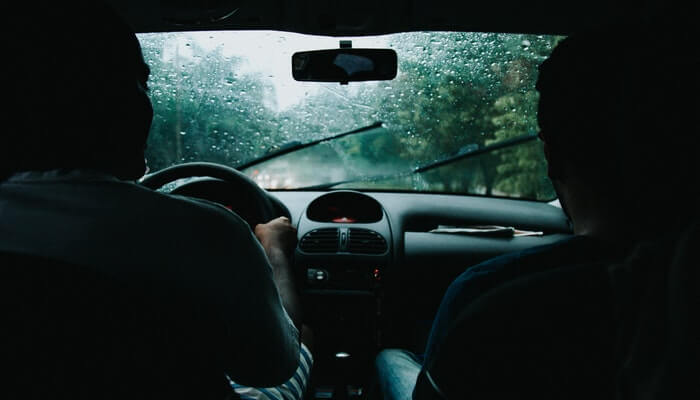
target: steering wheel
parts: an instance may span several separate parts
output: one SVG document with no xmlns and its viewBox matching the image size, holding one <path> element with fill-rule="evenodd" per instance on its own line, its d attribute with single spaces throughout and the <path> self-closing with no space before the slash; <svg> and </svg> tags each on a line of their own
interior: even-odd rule
<svg viewBox="0 0 700 400">
<path fill-rule="evenodd" d="M 198 185 L 204 182 L 197 182 L 187 183 L 175 189 L 172 193 L 201 198 L 223 204 L 240 216 L 253 228 L 258 224 L 267 222 L 280 216 L 284 216 L 291 219 L 291 215 L 285 205 L 262 188 L 250 178 L 236 169 L 216 163 L 200 162 L 191 162 L 176 165 L 163 169 L 143 177 L 139 182 L 144 186 L 154 190 L 179 179 L 193 177 L 209 177 L 218 179 L 204 181 L 208 184 L 226 182 L 227 192 L 231 194 L 226 199 L 207 197 Z"/>
</svg>

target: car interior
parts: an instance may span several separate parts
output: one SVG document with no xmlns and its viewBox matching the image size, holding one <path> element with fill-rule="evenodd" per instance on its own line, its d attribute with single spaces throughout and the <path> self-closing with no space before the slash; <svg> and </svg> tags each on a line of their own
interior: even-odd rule
<svg viewBox="0 0 700 400">
<path fill-rule="evenodd" d="M 543 165 L 541 150 L 517 152 L 522 144 L 537 146 L 535 134 L 526 127 L 520 134 L 474 144 L 458 140 L 441 145 L 451 151 L 420 156 L 406 175 L 400 166 L 392 170 L 370 157 L 357 175 L 334 175 L 333 169 L 351 169 L 352 154 L 345 160 L 342 148 L 373 146 L 375 138 L 389 135 L 394 125 L 368 117 L 369 126 L 356 125 L 357 118 L 340 131 L 334 124 L 317 135 L 286 135 L 291 144 L 263 142 L 266 151 L 230 164 L 220 156 L 200 157 L 205 151 L 160 162 L 155 148 L 151 170 L 139 183 L 153 189 L 217 202 L 238 214 L 252 227 L 282 215 L 289 217 L 299 236 L 293 260 L 303 303 L 304 321 L 314 332 L 314 365 L 305 399 L 371 399 L 375 356 L 384 348 L 402 348 L 422 353 L 438 306 L 449 284 L 469 267 L 496 256 L 556 242 L 573 236 L 572 228 L 551 187 L 529 192 L 497 185 L 485 190 L 479 182 L 464 190 L 417 180 L 422 168 L 440 179 L 460 179 L 461 170 L 440 168 L 453 162 L 472 165 L 484 155 L 512 153 L 511 158 L 534 156 Z M 557 38 L 624 20 L 654 15 L 661 2 L 561 1 L 550 0 L 486 2 L 482 1 L 404 0 L 337 2 L 314 0 L 219 0 L 197 1 L 173 0 L 114 0 L 109 2 L 135 30 L 148 58 L 158 34 L 232 32 L 289 33 L 323 38 L 328 45 L 298 48 L 305 51 L 354 49 L 363 38 L 419 32 L 516 35 L 519 47 L 528 47 L 538 37 L 555 44 Z M 385 65 L 398 53 L 399 77 L 385 71 L 356 75 L 320 77 L 309 72 L 307 85 L 322 85 L 337 98 L 364 95 L 358 81 L 375 81 L 386 86 L 411 74 L 403 62 L 399 44 L 376 48 L 395 52 L 342 53 Z M 168 350 L 187 345 L 174 340 L 165 347 L 147 334 L 130 348 L 149 347 L 172 366 L 156 375 L 147 367 L 152 358 L 128 355 L 129 344 L 114 344 L 114 362 L 143 366 L 135 372 L 157 379 L 163 388 L 170 380 L 189 381 L 185 373 L 175 373 L 185 360 L 168 359 Z M 559 313 L 573 317 L 578 313 L 595 313 L 595 305 L 580 303 L 589 274 L 568 276 L 576 282 L 555 294 L 535 290 L 547 276 L 508 289 L 525 292 L 533 302 L 521 307 L 545 307 L 549 296 L 564 296 Z M 284 171 L 326 157 L 310 153 L 321 147 L 335 151 L 328 164 L 311 165 L 311 174 L 325 175 L 323 180 L 290 182 Z M 495 303 L 484 312 L 501 332 L 511 326 L 500 322 L 517 320 L 519 309 Z M 53 310 L 40 312 L 57 315 L 68 309 L 81 310 L 87 299 L 100 294 L 64 299 L 69 288 L 57 291 Z M 3 265 L 31 265 L 42 277 L 37 285 L 58 279 L 44 261 L 3 258 Z M 138 311 L 120 312 L 89 324 L 115 330 L 114 320 L 128 316 L 132 324 L 145 324 Z M 201 326 L 206 323 L 199 310 L 188 310 L 183 300 L 181 316 L 170 316 L 183 326 Z M 432 398 L 461 398 L 451 385 L 458 385 L 460 372 L 479 375 L 478 369 L 465 368 L 446 380 L 445 393 L 431 393 Z M 462 326 L 449 340 L 454 341 L 457 357 L 460 340 L 478 340 L 469 336 L 469 326 Z M 172 129 L 175 140 L 187 140 L 197 133 L 178 124 Z M 16 354 L 53 354 L 49 347 L 21 348 Z M 573 378 L 563 373 L 557 378 L 572 384 L 597 379 L 588 375 Z M 15 270 L 7 275 L 30 286 L 38 283 Z M 292 66 L 304 62 L 303 54 L 296 62 L 285 52 L 287 74 L 292 77 Z M 136 302 L 113 295 L 110 309 Z M 309 119 L 345 118 L 350 108 L 337 111 L 337 116 L 313 115 Z M 571 352 L 571 362 L 586 363 L 590 354 Z M 35 303 L 12 315 L 16 319 L 43 306 Z M 271 183 L 268 174 L 279 170 L 285 185 Z M 160 76 L 153 66 L 151 78 L 155 85 L 171 78 Z M 210 370 L 205 360 L 190 359 L 203 373 Z M 250 96 L 254 90 L 234 88 L 238 97 Z M 233 131 L 229 135 L 256 135 L 254 130 Z M 115 388 L 120 386 L 116 378 L 99 384 Z M 412 99 L 401 107 L 424 107 Z M 528 115 L 532 125 L 534 109 L 517 110 Z M 22 298 L 9 284 L 3 291 Z M 547 180 L 542 169 L 532 181 Z M 125 337 L 135 334 L 122 326 L 119 332 Z M 87 282 L 101 282 L 103 277 L 87 276 Z M 359 136 L 371 138 L 360 144 L 351 141 Z M 36 356 L 36 363 L 46 364 L 48 357 Z M 458 363 L 443 353 L 446 365 Z M 189 73 L 186 66 L 171 75 Z M 408 141 L 405 153 L 418 144 Z M 154 100 L 161 89 L 150 89 Z M 564 351 L 568 343 L 553 343 Z M 234 65 L 237 56 L 223 59 Z M 454 129 L 449 135 L 460 136 L 462 131 Z M 449 56 L 461 63 L 460 53 Z M 146 304 L 155 296 L 144 294 Z M 134 397 L 127 392 L 112 396 Z M 273 164 L 286 156 L 289 162 Z M 225 114 L 206 117 L 225 119 Z M 162 391 L 169 396 L 185 394 Z M 38 391 L 24 394 L 31 399 Z M 426 40 L 439 47 L 434 38 Z"/>
</svg>

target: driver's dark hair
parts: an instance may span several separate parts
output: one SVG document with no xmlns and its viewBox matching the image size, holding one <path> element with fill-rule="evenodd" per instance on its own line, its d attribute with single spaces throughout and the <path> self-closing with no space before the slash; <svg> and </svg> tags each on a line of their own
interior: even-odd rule
<svg viewBox="0 0 700 400">
<path fill-rule="evenodd" d="M 543 140 L 559 158 L 566 159 L 580 179 L 588 182 L 591 190 L 605 191 L 612 201 L 637 202 L 663 207 L 670 199 L 677 206 L 684 202 L 688 208 L 698 208 L 693 204 L 697 196 L 698 163 L 694 161 L 697 151 L 692 144 L 696 141 L 700 83 L 700 64 L 696 47 L 697 36 L 684 26 L 680 29 L 660 21 L 624 25 L 572 35 L 560 42 L 551 55 L 541 66 L 537 86 L 541 99 L 538 116 Z"/>
<path fill-rule="evenodd" d="M 5 73 L 3 79 L 4 94 L 9 104 L 5 106 L 6 123 L 0 138 L 0 180 L 18 171 L 84 168 L 99 170 L 132 180 L 142 174 L 144 169 L 143 152 L 148 131 L 130 129 L 126 122 L 138 118 L 150 118 L 150 102 L 147 116 L 134 108 L 134 92 L 138 76 L 147 77 L 148 70 L 143 60 L 138 40 L 132 30 L 112 9 L 98 1 L 80 1 L 52 2 L 39 0 L 17 5 L 19 10 L 14 10 L 6 32 Z"/>
</svg>

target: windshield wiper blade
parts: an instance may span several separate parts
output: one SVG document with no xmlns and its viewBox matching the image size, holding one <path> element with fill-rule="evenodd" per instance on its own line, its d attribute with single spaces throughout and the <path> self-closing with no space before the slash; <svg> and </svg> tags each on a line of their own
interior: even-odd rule
<svg viewBox="0 0 700 400">
<path fill-rule="evenodd" d="M 526 134 L 520 136 L 485 146 L 476 148 L 448 157 L 432 162 L 414 169 L 412 173 L 422 173 L 449 164 L 465 159 L 492 152 L 501 149 L 521 144 L 538 138 L 537 134 Z"/>
<path fill-rule="evenodd" d="M 393 179 L 401 177 L 413 175 L 414 174 L 413 170 L 410 170 L 397 173 L 380 175 L 374 175 L 366 177 L 354 178 L 343 180 L 313 185 L 306 186 L 293 189 L 296 190 L 323 190 L 330 189 L 336 186 L 343 184 L 357 182 L 374 182 L 389 179 Z"/>
<path fill-rule="evenodd" d="M 375 175 L 367 177 L 354 178 L 298 188 L 298 190 L 322 190 L 329 189 L 342 184 L 357 182 L 372 182 L 408 176 L 424 172 L 450 164 L 461 160 L 471 158 L 505 148 L 514 146 L 534 140 L 538 138 L 538 134 L 525 134 L 520 136 L 489 145 L 481 147 L 472 148 L 468 150 L 459 152 L 458 154 L 441 159 L 415 168 L 411 170 L 391 174 Z"/>
<path fill-rule="evenodd" d="M 303 143 L 297 142 L 292 142 L 284 145 L 280 148 L 267 153 L 261 156 L 245 162 L 236 166 L 235 169 L 240 170 L 250 167 L 280 156 L 307 148 L 321 143 L 335 140 L 347 136 L 364 132 L 384 126 L 382 121 L 376 121 L 370 125 L 327 137 Z"/>
</svg>

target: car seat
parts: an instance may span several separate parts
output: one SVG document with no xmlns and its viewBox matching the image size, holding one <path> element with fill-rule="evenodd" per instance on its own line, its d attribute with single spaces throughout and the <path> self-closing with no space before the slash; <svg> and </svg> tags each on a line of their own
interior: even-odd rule
<svg viewBox="0 0 700 400">
<path fill-rule="evenodd" d="M 0 388 L 0 398 L 27 399 L 67 398 L 76 399 L 114 399 L 169 398 L 224 399 L 233 395 L 216 360 L 211 358 L 198 332 L 208 330 L 208 316 L 186 299 L 155 289 L 156 285 L 137 285 L 119 280 L 95 269 L 22 254 L 0 253 L 0 288 L 2 324 L 2 384 Z"/>
</svg>

